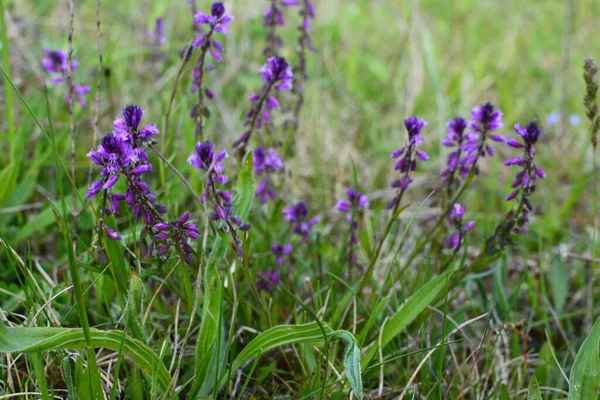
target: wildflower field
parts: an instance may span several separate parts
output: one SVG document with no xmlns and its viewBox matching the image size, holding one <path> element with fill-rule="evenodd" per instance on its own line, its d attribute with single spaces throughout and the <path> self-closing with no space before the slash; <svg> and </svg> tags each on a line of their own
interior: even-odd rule
<svg viewBox="0 0 600 400">
<path fill-rule="evenodd" d="M 598 80 L 600 3 L 595 0 L 228 0 L 222 1 L 0 0 L 0 399 L 188 399 L 598 399 L 600 392 L 600 253 L 598 231 Z"/>
</svg>

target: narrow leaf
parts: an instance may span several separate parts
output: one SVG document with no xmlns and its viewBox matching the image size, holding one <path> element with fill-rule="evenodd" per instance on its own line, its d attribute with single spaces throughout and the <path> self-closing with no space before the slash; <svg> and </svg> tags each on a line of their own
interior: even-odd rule
<svg viewBox="0 0 600 400">
<path fill-rule="evenodd" d="M 420 313 L 435 300 L 446 284 L 447 274 L 451 271 L 447 271 L 428 282 L 423 286 L 398 309 L 385 326 L 381 335 L 381 346 L 384 347 L 407 327 L 411 322 L 415 320 Z M 361 367 L 365 369 L 378 351 L 379 338 L 375 338 L 362 360 Z"/>
<path fill-rule="evenodd" d="M 570 375 L 569 400 L 598 400 L 598 389 L 600 386 L 600 367 L 598 347 L 600 343 L 600 317 L 595 323 L 589 335 L 584 341 L 577 354 Z"/>
</svg>

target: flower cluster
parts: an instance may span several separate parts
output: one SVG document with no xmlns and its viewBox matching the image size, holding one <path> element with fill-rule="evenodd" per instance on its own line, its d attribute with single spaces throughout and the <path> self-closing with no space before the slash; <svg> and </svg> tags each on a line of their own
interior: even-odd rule
<svg viewBox="0 0 600 400">
<path fill-rule="evenodd" d="M 297 130 L 299 125 L 299 115 L 304 102 L 304 96 L 303 91 L 305 82 L 308 78 L 307 67 L 307 59 L 306 55 L 307 51 L 315 52 L 316 50 L 312 43 L 310 35 L 311 22 L 315 17 L 315 8 L 313 3 L 308 0 L 292 0 L 289 5 L 299 5 L 300 9 L 299 13 L 302 20 L 301 24 L 297 27 L 298 33 L 297 45 L 296 50 L 298 62 L 294 69 L 294 91 L 297 97 L 296 104 L 294 108 L 294 129 Z"/>
<path fill-rule="evenodd" d="M 461 162 L 462 150 L 465 139 L 465 133 L 467 126 L 467 121 L 461 117 L 457 117 L 447 123 L 448 130 L 447 134 L 447 138 L 441 141 L 442 145 L 455 148 L 452 152 L 449 153 L 446 164 L 446 167 L 441 174 L 444 185 L 449 193 L 450 191 L 459 184 L 461 179 L 465 179 L 469 171 L 468 166 Z"/>
<path fill-rule="evenodd" d="M 186 263 L 193 264 L 192 256 L 193 252 L 193 248 L 188 243 L 188 239 L 196 240 L 199 236 L 199 232 L 197 226 L 189 221 L 190 214 L 186 212 L 179 218 L 174 220 L 169 223 L 157 223 L 153 228 L 159 232 L 154 235 L 154 239 L 158 244 L 157 254 L 161 256 L 166 254 L 172 246 L 178 253 L 182 255 Z"/>
<path fill-rule="evenodd" d="M 262 176 L 262 178 L 256 189 L 256 195 L 258 195 L 262 204 L 275 199 L 276 194 L 271 177 L 272 174 L 283 169 L 284 165 L 283 161 L 277 156 L 275 150 L 271 147 L 267 152 L 263 147 L 259 147 L 253 151 L 253 161 L 254 171 L 257 176 Z"/>
<path fill-rule="evenodd" d="M 358 216 L 368 205 L 368 198 L 363 194 L 352 189 L 347 189 L 346 191 L 347 199 L 342 198 L 338 200 L 336 206 L 337 210 L 345 215 L 345 220 L 350 223 L 350 232 L 348 238 L 348 242 L 345 246 L 343 259 L 348 261 L 350 265 L 355 265 L 362 269 L 362 267 L 358 262 L 358 258 L 355 250 L 355 246 L 358 242 L 358 236 L 357 236 L 359 221 Z"/>
<path fill-rule="evenodd" d="M 69 69 L 67 53 L 62 50 L 52 50 L 44 49 L 44 56 L 42 59 L 42 65 L 45 70 L 51 77 L 50 81 L 54 84 L 58 84 L 66 81 L 67 74 Z M 73 87 L 74 93 L 76 96 L 78 102 L 83 108 L 86 104 L 85 95 L 90 92 L 90 87 L 75 84 Z M 71 70 L 74 71 L 78 68 L 79 64 L 76 60 L 71 60 Z M 70 103 L 71 99 L 67 96 L 66 102 Z"/>
<path fill-rule="evenodd" d="M 411 177 L 411 173 L 416 170 L 417 164 L 417 158 L 423 161 L 427 161 L 429 157 L 426 152 L 417 149 L 423 142 L 423 138 L 420 134 L 423 128 L 427 123 L 422 119 L 412 116 L 403 121 L 408 133 L 408 143 L 404 146 L 394 151 L 391 155 L 391 159 L 399 159 L 396 163 L 394 169 L 400 172 L 402 176 L 391 183 L 391 187 L 398 189 L 396 196 L 388 203 L 388 208 L 394 208 L 398 206 L 402 196 L 408 187 L 413 181 Z"/>
<path fill-rule="evenodd" d="M 465 143 L 462 147 L 465 157 L 461 159 L 462 168 L 464 168 L 471 173 L 471 171 L 475 174 L 479 174 L 479 167 L 478 162 L 481 157 L 489 156 L 492 157 L 494 153 L 493 149 L 487 141 L 488 138 L 496 142 L 505 142 L 506 140 L 504 136 L 497 134 L 490 134 L 503 126 L 502 112 L 489 102 L 485 104 L 474 108 L 471 113 L 472 118 L 469 124 L 472 130 L 466 134 Z"/>
<path fill-rule="evenodd" d="M 312 227 L 318 223 L 319 219 L 320 218 L 316 217 L 309 219 L 308 214 L 308 209 L 307 205 L 302 201 L 300 201 L 295 204 L 290 205 L 283 210 L 283 214 L 288 221 L 294 224 L 293 232 L 299 235 L 305 240 L 310 234 Z"/>
<path fill-rule="evenodd" d="M 474 225 L 474 221 L 469 221 L 463 224 L 463 218 L 465 211 L 465 207 L 459 204 L 454 204 L 450 212 L 449 219 L 451 223 L 455 229 L 455 232 L 451 234 L 444 239 L 444 245 L 448 248 L 455 250 L 458 250 L 462 244 L 465 236 L 468 231 L 472 229 Z"/>
<path fill-rule="evenodd" d="M 282 42 L 281 38 L 276 31 L 277 26 L 285 26 L 285 19 L 283 11 L 280 6 L 286 7 L 291 6 L 295 6 L 300 3 L 296 0 L 269 0 L 269 6 L 263 14 L 263 27 L 269 28 L 266 37 L 266 46 L 263 52 L 264 55 L 268 57 L 278 55 Z"/>
<path fill-rule="evenodd" d="M 259 292 L 263 291 L 268 292 L 272 292 L 276 286 L 280 285 L 281 279 L 279 272 L 275 269 L 271 269 L 264 272 L 259 272 L 259 275 L 256 280 L 256 288 Z"/>
<path fill-rule="evenodd" d="M 511 185 L 514 190 L 505 198 L 508 201 L 515 199 L 520 195 L 519 204 L 519 212 L 517 214 L 517 227 L 522 228 L 528 221 L 528 214 L 534 209 L 529 199 L 536 189 L 536 180 L 545 178 L 545 174 L 544 170 L 536 165 L 534 160 L 535 150 L 534 146 L 537 142 L 541 134 L 541 130 L 535 119 L 524 127 L 518 124 L 514 126 L 515 131 L 523 139 L 523 143 L 516 140 L 506 141 L 511 147 L 524 149 L 524 155 L 521 157 L 511 158 L 504 162 L 504 166 L 518 166 L 522 169 L 516 175 L 514 180 Z"/>
<path fill-rule="evenodd" d="M 113 124 L 113 131 L 103 137 L 96 150 L 92 149 L 87 155 L 93 163 L 102 167 L 100 174 L 101 178 L 90 185 L 86 198 L 93 198 L 103 189 L 106 200 L 110 206 L 105 208 L 102 212 L 113 213 L 118 213 L 120 201 L 125 200 L 132 212 L 135 220 L 142 219 L 148 227 L 162 220 L 160 215 L 166 212 L 165 207 L 156 203 L 156 197 L 143 179 L 143 175 L 152 172 L 152 166 L 148 159 L 145 149 L 153 136 L 159 133 L 155 125 L 151 124 L 139 129 L 143 111 L 139 106 L 129 105 L 123 110 L 123 117 L 118 116 Z M 122 175 L 125 179 L 127 186 L 127 193 L 113 193 L 109 191 L 117 182 Z"/>
<path fill-rule="evenodd" d="M 196 123 L 196 138 L 202 137 L 203 121 L 203 117 L 207 117 L 211 115 L 204 103 L 204 96 L 213 99 L 213 92 L 203 84 L 204 73 L 213 69 L 215 67 L 206 65 L 206 55 L 210 54 L 215 61 L 219 62 L 223 61 L 222 53 L 224 49 L 223 45 L 213 37 L 215 32 L 226 34 L 229 29 L 229 25 L 233 20 L 232 14 L 226 14 L 224 5 L 220 2 L 214 2 L 211 7 L 211 13 L 208 15 L 200 11 L 195 14 L 195 19 L 197 26 L 207 26 L 207 30 L 201 33 L 192 43 L 192 48 L 200 48 L 200 52 L 193 73 L 193 80 L 191 88 L 192 93 L 198 92 L 198 100 L 195 106 L 192 110 L 191 117 L 195 119 Z"/>
<path fill-rule="evenodd" d="M 155 21 L 155 25 L 154 30 L 150 30 L 146 32 L 146 36 L 149 41 L 153 51 L 152 57 L 152 61 L 156 62 L 162 60 L 164 56 L 161 50 L 162 45 L 166 42 L 166 38 L 164 30 L 164 20 L 161 18 L 157 18 Z"/>
<path fill-rule="evenodd" d="M 153 137 L 159 133 L 154 123 L 140 127 L 143 111 L 141 107 L 129 104 L 122 111 L 122 116 L 117 116 L 113 124 L 113 131 L 104 136 L 95 150 L 90 150 L 88 156 L 94 164 L 101 166 L 100 179 L 92 183 L 88 189 L 87 198 L 96 197 L 99 192 L 103 190 L 102 216 L 119 213 L 120 202 L 125 201 L 135 220 L 142 220 L 145 225 L 142 231 L 141 238 L 149 234 L 151 241 L 147 251 L 150 256 L 156 248 L 157 255 L 162 256 L 167 254 L 170 248 L 174 248 L 184 259 L 187 263 L 191 264 L 193 249 L 188 243 L 188 239 L 198 239 L 198 227 L 189 221 L 189 213 L 185 213 L 178 219 L 168 222 L 163 218 L 167 211 L 165 206 L 157 203 L 156 196 L 144 180 L 144 176 L 151 173 L 153 169 L 145 149 L 152 144 Z M 120 240 L 121 236 L 101 220 L 98 228 L 105 231 L 108 237 L 114 240 Z M 127 190 L 123 193 L 113 193 L 114 185 L 123 177 Z"/>
<path fill-rule="evenodd" d="M 240 256 L 242 255 L 241 244 L 235 231 L 240 230 L 244 231 L 250 229 L 250 225 L 242 222 L 239 216 L 233 214 L 233 197 L 228 191 L 218 188 L 217 185 L 223 185 L 228 181 L 228 177 L 223 173 L 224 169 L 222 162 L 228 155 L 225 149 L 215 155 L 213 144 L 208 142 L 198 142 L 195 147 L 195 151 L 189 155 L 188 162 L 192 167 L 206 171 L 207 176 L 205 189 L 201 196 L 200 200 L 204 203 L 211 199 L 213 206 L 213 212 L 210 217 L 211 221 L 223 221 L 222 229 L 230 232 L 234 240 L 234 245 Z"/>
<path fill-rule="evenodd" d="M 276 97 L 272 95 L 272 90 L 283 91 L 288 90 L 292 88 L 293 74 L 291 64 L 282 57 L 271 57 L 267 61 L 259 70 L 264 82 L 263 88 L 261 92 L 251 94 L 249 98 L 251 106 L 246 115 L 246 119 L 243 125 L 248 129 L 236 141 L 233 146 L 237 147 L 240 146 L 240 153 L 245 155 L 245 148 L 250 139 L 255 128 L 260 129 L 264 123 L 270 122 L 270 114 L 269 110 L 280 109 L 280 105 Z"/>
</svg>

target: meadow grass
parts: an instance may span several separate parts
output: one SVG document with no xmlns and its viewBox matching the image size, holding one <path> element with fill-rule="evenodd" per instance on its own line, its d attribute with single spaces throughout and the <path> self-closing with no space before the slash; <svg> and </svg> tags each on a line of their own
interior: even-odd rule
<svg viewBox="0 0 600 400">
<path fill-rule="evenodd" d="M 234 196 L 232 208 L 251 229 L 222 231 L 208 217 L 211 207 L 197 198 L 204 191 L 207 174 L 186 162 L 196 143 L 196 124 L 190 113 L 199 96 L 190 92 L 192 65 L 182 63 L 179 50 L 196 37 L 188 2 L 102 0 L 100 6 L 102 73 L 98 74 L 97 2 L 74 2 L 73 58 L 80 62 L 72 80 L 91 87 L 86 108 L 73 103 L 75 161 L 71 160 L 71 124 L 65 84 L 52 85 L 40 64 L 44 48 L 68 50 L 69 2 L 0 0 L 2 55 L 0 193 L 0 398 L 122 399 L 221 398 L 329 398 L 536 399 L 597 399 L 600 385 L 598 299 L 595 155 L 584 105 L 583 59 L 600 57 L 596 28 L 600 6 L 595 0 L 317 1 L 311 36 L 316 52 L 307 54 L 308 72 L 298 130 L 292 129 L 289 107 L 296 97 L 289 91 L 277 95 L 285 112 L 272 112 L 274 134 L 257 133 L 252 143 L 268 140 L 285 160 L 285 170 L 276 175 L 277 200 L 261 206 L 254 191 L 260 179 L 253 170 L 251 156 L 238 160 L 231 144 L 241 135 L 250 93 L 260 90 L 266 29 L 261 25 L 267 1 L 231 0 L 224 3 L 235 18 L 222 40 L 225 60 L 203 78 L 214 93 L 201 138 L 230 153 L 224 162 Z M 511 235 L 515 243 L 486 254 L 486 243 L 512 206 L 504 200 L 515 172 L 501 164 L 518 150 L 503 145 L 479 163 L 480 170 L 460 199 L 475 226 L 455 252 L 444 250 L 441 242 L 451 225 L 427 237 L 445 204 L 437 192 L 449 150 L 439 143 L 446 135 L 446 122 L 459 114 L 469 120 L 472 107 L 490 101 L 504 112 L 502 134 L 517 138 L 511 127 L 538 118 L 543 131 L 534 158 L 547 174 L 536 186 L 527 234 Z M 188 210 L 201 235 L 192 244 L 194 262 L 186 264 L 182 251 L 147 258 L 143 227 L 122 204 L 122 214 L 104 216 L 102 197 L 85 199 L 89 184 L 98 178 L 100 169 L 85 156 L 112 127 L 115 116 L 130 102 L 145 109 L 143 125 L 155 122 L 160 132 L 147 152 L 155 168 L 148 181 L 171 221 Z M 414 114 L 429 121 L 422 133 L 430 161 L 420 163 L 395 215 L 384 208 L 395 192 L 389 185 L 396 176 L 389 154 L 406 143 L 404 120 Z M 360 266 L 345 259 L 351 229 L 335 205 L 349 187 L 369 195 L 369 207 L 350 213 L 359 223 L 355 251 Z M 308 205 L 310 217 L 320 218 L 305 240 L 295 237 L 283 209 L 300 199 Z M 281 54 L 295 65 L 297 10 L 287 7 Z M 146 35 L 159 17 L 164 19 L 166 39 L 158 60 Z M 278 266 L 270 245 L 294 241 L 294 251 Z M 117 228 L 123 240 L 111 241 L 97 227 L 100 222 Z M 265 290 L 262 274 L 276 267 L 281 281 Z M 196 6 L 207 13 L 212 3 L 202 0 Z M 561 116 L 557 124 L 546 120 L 552 112 Z M 123 191 L 127 185 L 123 177 L 114 188 Z M 238 233 L 238 248 L 230 233 Z"/>
</svg>

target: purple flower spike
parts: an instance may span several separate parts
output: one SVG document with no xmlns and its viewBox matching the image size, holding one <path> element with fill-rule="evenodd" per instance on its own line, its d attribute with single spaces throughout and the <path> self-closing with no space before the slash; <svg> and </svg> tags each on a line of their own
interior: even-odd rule
<svg viewBox="0 0 600 400">
<path fill-rule="evenodd" d="M 263 291 L 267 292 L 271 292 L 280 284 L 281 280 L 279 272 L 275 270 L 270 270 L 263 272 L 259 273 L 256 283 L 256 288 L 259 292 Z"/>
<path fill-rule="evenodd" d="M 233 195 L 217 186 L 227 183 L 228 178 L 223 172 L 225 168 L 222 161 L 229 156 L 225 149 L 218 153 L 214 154 L 214 145 L 210 142 L 198 142 L 195 147 L 195 151 L 189 156 L 188 161 L 193 167 L 207 172 L 207 178 L 204 192 L 200 197 L 200 201 L 204 203 L 210 199 L 213 204 L 213 212 L 210 216 L 210 220 L 223 222 L 222 229 L 231 233 L 233 239 L 233 243 L 240 257 L 243 257 L 241 242 L 236 232 L 240 230 L 244 231 L 250 229 L 249 225 L 242 222 L 239 216 L 233 215 Z"/>
<path fill-rule="evenodd" d="M 522 157 L 511 158 L 504 162 L 504 166 L 516 166 L 520 167 L 520 171 L 516 174 L 511 186 L 514 190 L 506 197 L 507 202 L 518 198 L 519 203 L 518 212 L 521 214 L 514 216 L 517 227 L 513 230 L 518 233 L 523 232 L 525 224 L 529 221 L 529 213 L 534 209 L 529 199 L 532 194 L 536 191 L 536 179 L 545 179 L 545 172 L 535 164 L 535 150 L 534 146 L 538 141 L 541 135 L 541 129 L 535 119 L 524 127 L 518 124 L 513 127 L 515 131 L 523 141 L 523 144 L 514 139 L 510 139 L 519 144 L 519 148 L 524 148 L 524 153 Z M 517 147 L 512 144 L 511 147 Z"/>
<path fill-rule="evenodd" d="M 449 197 L 453 191 L 460 183 L 462 179 L 465 179 L 468 173 L 468 168 L 461 160 L 463 153 L 463 147 L 466 137 L 465 132 L 467 128 L 467 121 L 459 116 L 447 123 L 448 130 L 446 139 L 441 140 L 443 145 L 449 147 L 454 147 L 453 151 L 449 153 L 446 164 L 446 168 L 441 173 L 443 184 L 446 187 L 447 197 Z"/>
<path fill-rule="evenodd" d="M 310 234 L 312 227 L 317 224 L 319 220 L 317 217 L 310 219 L 308 217 L 308 209 L 306 205 L 303 201 L 300 201 L 295 204 L 289 206 L 284 209 L 283 213 L 286 219 L 294 224 L 293 232 L 299 235 L 306 239 Z"/>
<path fill-rule="evenodd" d="M 276 192 L 273 182 L 273 175 L 284 168 L 284 163 L 276 154 L 275 149 L 271 148 L 266 152 L 264 148 L 260 147 L 253 152 L 253 163 L 255 174 L 258 176 L 262 176 L 262 181 L 257 185 L 256 192 L 262 204 L 265 204 L 266 202 L 275 200 L 276 196 Z"/>
<path fill-rule="evenodd" d="M 454 204 L 451 209 L 449 220 L 456 231 L 445 238 L 443 242 L 446 247 L 453 250 L 458 251 L 464 240 L 466 233 L 474 227 L 474 221 L 469 221 L 463 224 L 463 217 L 465 213 L 465 207 L 459 204 Z"/>
<path fill-rule="evenodd" d="M 269 123 L 271 119 L 269 110 L 280 109 L 279 101 L 272 94 L 273 90 L 283 91 L 291 89 L 293 85 L 293 74 L 291 66 L 283 57 L 270 57 L 264 65 L 259 70 L 264 82 L 263 88 L 260 95 L 253 93 L 249 98 L 251 104 L 249 109 L 246 114 L 246 118 L 244 125 L 247 129 L 234 143 L 234 147 L 239 147 L 239 154 L 243 156 L 246 151 L 246 147 L 251 137 L 253 132 L 256 128 L 260 129 L 263 125 Z"/>
<path fill-rule="evenodd" d="M 50 82 L 54 84 L 58 84 L 66 81 L 67 75 L 69 69 L 67 52 L 60 50 L 52 50 L 44 49 L 44 56 L 41 61 L 42 66 L 46 72 L 50 75 Z M 81 106 L 85 108 L 86 104 L 85 95 L 89 93 L 90 90 L 89 86 L 73 84 L 73 89 L 76 99 Z M 75 60 L 71 60 L 71 67 L 72 71 L 77 70 L 79 63 Z M 66 103 L 70 105 L 72 100 L 69 94 L 66 98 Z"/>
<path fill-rule="evenodd" d="M 199 12 L 195 14 L 195 20 L 197 24 L 202 25 L 209 25 L 210 30 L 223 33 L 228 33 L 229 25 L 234 19 L 231 14 L 225 14 L 225 8 L 222 2 L 214 2 L 211 7 L 211 15 L 207 15 L 203 12 Z"/>
<path fill-rule="evenodd" d="M 97 148 L 89 151 L 87 155 L 93 163 L 101 167 L 100 178 L 89 186 L 86 198 L 93 198 L 103 191 L 105 205 L 101 210 L 101 215 L 118 213 L 120 203 L 125 201 L 135 220 L 142 220 L 146 226 L 143 230 L 142 238 L 148 234 L 152 237 L 156 234 L 157 238 L 152 240 L 161 240 L 165 236 L 164 232 L 173 226 L 165 222 L 162 215 L 166 213 L 166 207 L 156 202 L 156 197 L 144 180 L 144 176 L 152 172 L 153 168 L 145 152 L 145 147 L 151 142 L 147 140 L 159 132 L 155 125 L 151 124 L 139 130 L 143 112 L 139 106 L 129 105 L 123 110 L 123 117 L 118 117 L 113 125 L 114 130 L 102 138 Z M 119 234 L 102 222 L 97 231 L 104 231 L 110 239 L 120 240 Z M 125 186 L 125 193 L 116 192 Z M 154 247 L 151 242 L 149 255 Z"/>
<path fill-rule="evenodd" d="M 420 134 L 422 130 L 427 124 L 424 120 L 414 116 L 412 116 L 403 121 L 408 134 L 408 143 L 403 147 L 397 149 L 391 154 L 391 158 L 399 160 L 395 164 L 394 169 L 402 174 L 400 178 L 393 181 L 391 185 L 392 188 L 398 188 L 396 195 L 388 204 L 388 208 L 397 208 L 404 193 L 413 181 L 410 175 L 417 169 L 417 158 L 426 162 L 429 158 L 426 152 L 417 149 L 423 142 L 423 138 Z"/>
<path fill-rule="evenodd" d="M 493 106 L 490 102 L 474 108 L 471 113 L 473 119 L 470 124 L 472 129 L 476 132 L 491 131 L 497 130 L 503 126 L 502 112 Z"/>
<path fill-rule="evenodd" d="M 493 156 L 493 149 L 488 142 L 488 138 L 496 142 L 503 142 L 507 140 L 502 135 L 490 133 L 503 127 L 502 112 L 489 102 L 483 105 L 474 107 L 471 113 L 472 119 L 469 124 L 473 132 L 468 132 L 464 137 L 464 144 L 462 144 L 461 149 L 464 156 L 459 160 L 462 170 L 461 174 L 463 179 L 470 173 L 479 174 L 479 166 L 478 162 L 480 157 Z"/>
<path fill-rule="evenodd" d="M 362 265 L 358 261 L 357 255 L 355 250 L 355 246 L 358 242 L 359 217 L 362 212 L 368 205 L 368 198 L 363 194 L 353 189 L 347 189 L 346 194 L 348 199 L 339 199 L 336 205 L 338 211 L 346 215 L 345 220 L 350 223 L 350 234 L 347 242 L 344 248 L 343 260 L 348 261 L 351 266 L 356 266 L 362 269 Z"/>
<path fill-rule="evenodd" d="M 207 53 L 217 62 L 222 62 L 224 58 L 223 56 L 224 48 L 221 42 L 214 38 L 216 32 L 226 34 L 229 29 L 229 25 L 233 20 L 232 14 L 227 14 L 223 3 L 219 2 L 214 2 L 211 7 L 211 12 L 209 16 L 203 12 L 197 12 L 194 17 L 195 19 L 195 27 L 199 27 L 203 25 L 208 25 L 207 29 L 198 36 L 192 43 L 192 47 L 201 49 L 192 73 L 193 77 L 191 88 L 192 93 L 197 92 L 198 98 L 196 103 L 190 115 L 195 121 L 196 125 L 195 136 L 197 140 L 203 136 L 203 132 L 204 118 L 210 117 L 210 112 L 206 105 L 205 98 L 213 99 L 213 92 L 205 85 L 204 72 L 214 69 L 214 65 L 208 65 Z"/>
</svg>

